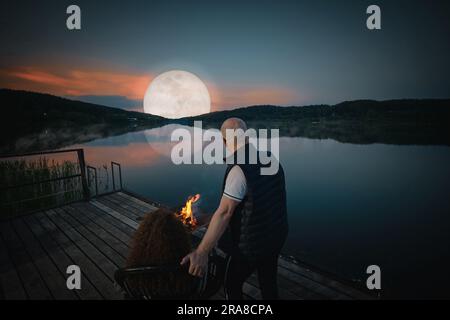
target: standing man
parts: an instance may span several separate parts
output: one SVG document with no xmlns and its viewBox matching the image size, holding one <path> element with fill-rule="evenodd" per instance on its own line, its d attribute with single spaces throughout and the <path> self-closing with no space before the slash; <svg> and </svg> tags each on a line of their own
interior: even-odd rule
<svg viewBox="0 0 450 320">
<path fill-rule="evenodd" d="M 253 272 L 257 271 L 262 296 L 265 300 L 278 298 L 277 281 L 277 273 L 278 257 L 287 235 L 288 229 L 284 172 L 280 164 L 277 174 L 271 175 L 260 175 L 262 165 L 258 152 L 256 164 L 250 164 L 249 155 L 254 147 L 247 140 L 235 138 L 238 134 L 243 134 L 247 129 L 245 122 L 237 118 L 229 118 L 222 125 L 221 130 L 224 141 L 236 161 L 238 152 L 245 152 L 245 163 L 228 165 L 224 179 L 222 197 L 218 208 L 213 215 L 207 231 L 200 244 L 195 251 L 183 258 L 182 264 L 190 262 L 189 272 L 195 276 L 202 276 L 206 269 L 209 252 L 213 249 L 229 226 L 232 241 L 225 279 L 225 287 L 227 298 L 233 300 L 242 299 L 242 288 L 245 281 Z M 234 130 L 235 134 L 234 141 L 226 141 L 227 130 Z M 241 146 L 238 141 L 244 141 Z"/>
</svg>

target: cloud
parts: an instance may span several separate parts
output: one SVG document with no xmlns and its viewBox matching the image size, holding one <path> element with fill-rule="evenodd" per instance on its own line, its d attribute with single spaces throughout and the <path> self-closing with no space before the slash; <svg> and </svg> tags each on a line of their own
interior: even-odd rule
<svg viewBox="0 0 450 320">
<path fill-rule="evenodd" d="M 142 74 L 136 74 L 103 70 L 73 69 L 69 67 L 17 67 L 0 70 L 0 87 L 3 87 L 49 93 L 74 99 L 137 111 L 143 111 L 142 102 L 145 92 L 153 77 L 152 75 Z M 298 93 L 291 89 L 268 85 L 264 86 L 251 86 L 225 85 L 217 86 L 211 83 L 206 83 L 211 96 L 211 111 L 225 110 L 243 106 L 267 104 L 282 105 L 291 105 L 301 102 Z"/>
<path fill-rule="evenodd" d="M 15 89 L 22 89 L 34 91 L 45 92 L 63 96 L 86 96 L 90 95 L 123 96 L 129 99 L 142 99 L 149 84 L 152 78 L 150 75 L 124 73 L 111 71 L 97 70 L 88 70 L 64 68 L 64 70 L 52 70 L 36 67 L 18 67 L 18 68 L 3 70 L 0 71 L 0 86 Z"/>
</svg>

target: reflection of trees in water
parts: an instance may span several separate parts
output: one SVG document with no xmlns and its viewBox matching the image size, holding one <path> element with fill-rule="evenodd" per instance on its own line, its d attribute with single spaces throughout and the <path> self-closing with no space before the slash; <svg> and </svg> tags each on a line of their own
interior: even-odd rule
<svg viewBox="0 0 450 320">
<path fill-rule="evenodd" d="M 366 144 L 378 143 L 402 145 L 450 145 L 449 127 L 443 118 L 443 123 L 405 121 L 401 122 L 397 121 L 375 121 L 318 119 L 313 120 L 309 119 L 285 119 L 283 120 L 273 120 L 261 121 L 253 120 L 247 121 L 248 127 L 256 129 L 266 128 L 267 129 L 279 129 L 280 137 L 300 137 L 314 139 L 331 139 L 343 143 Z M 222 122 L 207 121 L 204 125 L 205 128 L 219 128 Z"/>
<path fill-rule="evenodd" d="M 102 138 L 124 134 L 130 132 L 143 130 L 148 128 L 152 128 L 157 126 L 147 126 L 143 127 L 135 126 L 113 126 L 105 124 L 97 124 L 95 125 L 60 128 L 47 128 L 32 134 L 21 135 L 17 132 L 11 134 L 5 139 L 1 139 L 0 144 L 0 154 L 22 153 L 36 151 L 51 150 L 58 149 L 77 144 L 80 144 Z"/>
</svg>

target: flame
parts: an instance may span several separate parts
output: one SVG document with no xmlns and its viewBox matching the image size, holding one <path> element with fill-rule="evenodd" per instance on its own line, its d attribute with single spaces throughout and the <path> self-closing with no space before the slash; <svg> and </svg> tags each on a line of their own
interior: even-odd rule
<svg viewBox="0 0 450 320">
<path fill-rule="evenodd" d="M 193 228 L 197 225 L 197 221 L 193 213 L 192 208 L 192 204 L 196 202 L 200 199 L 200 194 L 196 194 L 196 195 L 188 197 L 188 201 L 187 199 L 185 206 L 181 209 L 181 211 L 177 213 L 178 216 L 185 225 L 191 228 Z"/>
</svg>

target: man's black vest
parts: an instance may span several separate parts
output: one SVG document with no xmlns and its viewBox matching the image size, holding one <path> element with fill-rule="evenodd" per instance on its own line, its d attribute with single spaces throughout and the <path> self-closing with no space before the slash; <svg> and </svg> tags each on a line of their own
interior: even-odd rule
<svg viewBox="0 0 450 320">
<path fill-rule="evenodd" d="M 279 164 L 279 171 L 274 175 L 261 175 L 260 169 L 265 166 L 260 163 L 259 153 L 257 153 L 257 164 L 249 164 L 249 149 L 254 147 L 248 144 L 245 147 L 245 164 L 237 164 L 235 152 L 234 157 L 235 160 L 233 165 L 228 165 L 223 182 L 223 191 L 227 177 L 234 165 L 238 165 L 242 170 L 245 176 L 247 184 L 247 194 L 243 200 L 236 209 L 232 217 L 230 224 L 232 247 L 232 252 L 237 250 L 250 260 L 256 261 L 280 252 L 286 238 L 288 231 L 285 184 L 285 180 L 283 168 Z"/>
</svg>

